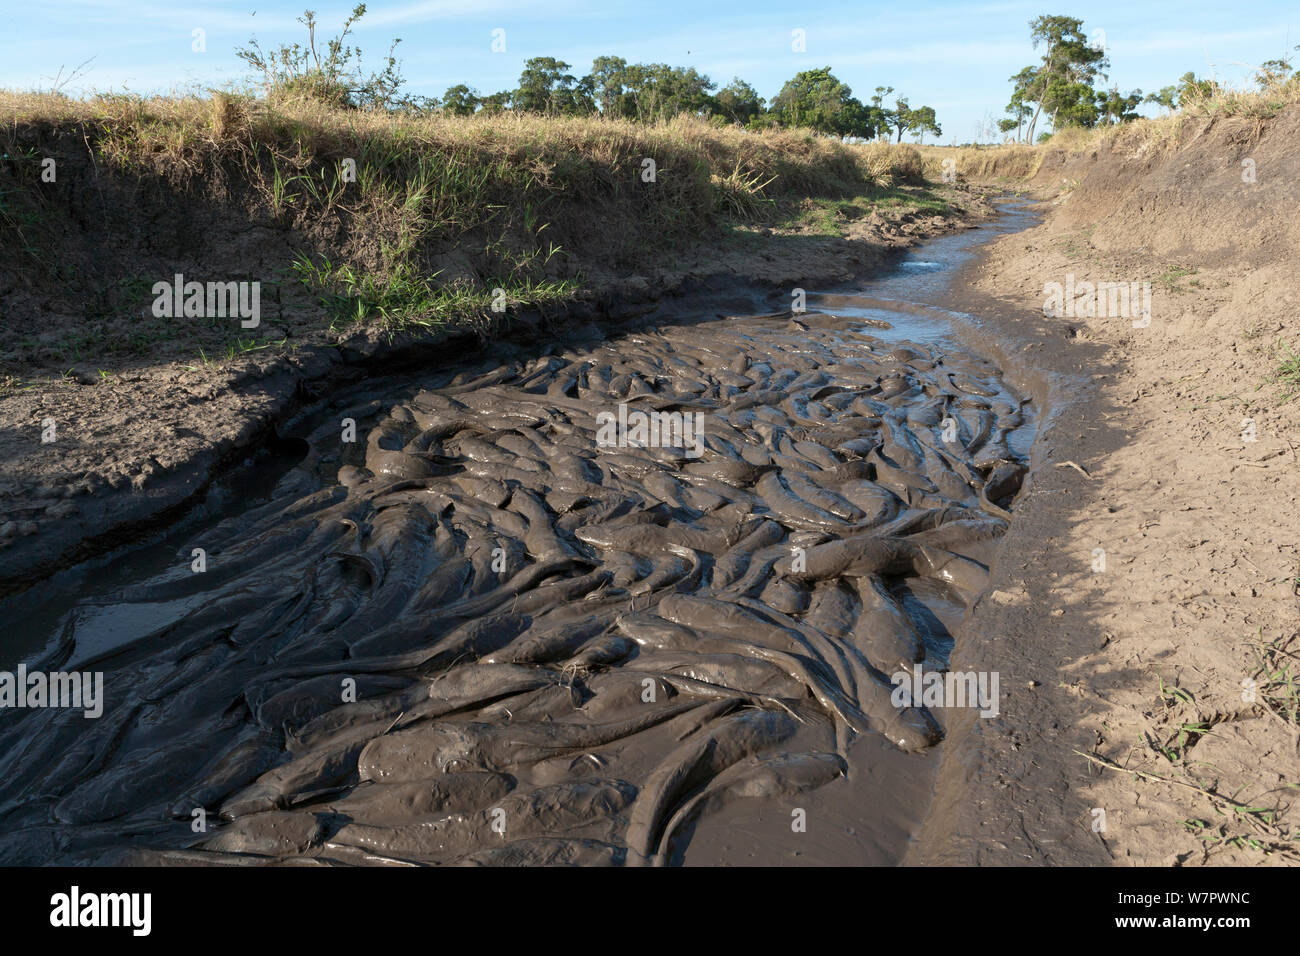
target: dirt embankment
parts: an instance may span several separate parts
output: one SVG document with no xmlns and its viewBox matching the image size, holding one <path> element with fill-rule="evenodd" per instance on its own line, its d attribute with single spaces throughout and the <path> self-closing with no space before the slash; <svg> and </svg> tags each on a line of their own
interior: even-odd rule
<svg viewBox="0 0 1300 956">
<path fill-rule="evenodd" d="M 1047 377 L 1053 404 L 1037 448 L 1036 465 L 987 592 L 967 623 L 980 640 L 959 642 L 955 668 L 999 671 L 1008 696 L 998 720 L 971 720 L 950 735 L 939 797 L 913 861 L 1000 864 L 1273 864 L 1298 862 L 1300 763 L 1293 678 L 1300 658 L 1300 556 L 1296 532 L 1300 423 L 1297 307 L 1300 236 L 1300 108 L 1292 107 L 1267 122 L 1235 118 L 1174 122 L 1109 138 L 1078 154 L 1046 149 L 1028 188 L 1053 205 L 1042 226 L 1000 239 L 971 271 L 973 313 L 1002 339 L 1009 362 Z M 1150 319 L 1106 302 L 1088 311 L 1089 282 L 1150 283 Z M 1075 307 L 1044 316 L 1051 282 L 1080 294 Z"/>
<path fill-rule="evenodd" d="M 900 248 L 983 217 L 990 211 L 978 190 L 927 184 L 911 147 L 857 149 L 796 133 L 757 137 L 687 121 L 656 127 L 533 118 L 403 121 L 355 115 L 284 114 L 227 101 L 152 101 L 124 98 L 103 103 L 0 101 L 9 116 L 0 171 L 0 232 L 16 254 L 0 265 L 0 595 L 157 526 L 201 496 L 216 472 L 274 438 L 277 421 L 337 385 L 406 364 L 429 366 L 507 335 L 546 347 L 555 330 L 644 314 L 664 299 L 741 283 L 776 289 L 847 280 L 878 267 Z M 156 316 L 154 283 L 184 281 L 258 283 L 261 320 L 247 329 L 239 316 Z"/>
</svg>

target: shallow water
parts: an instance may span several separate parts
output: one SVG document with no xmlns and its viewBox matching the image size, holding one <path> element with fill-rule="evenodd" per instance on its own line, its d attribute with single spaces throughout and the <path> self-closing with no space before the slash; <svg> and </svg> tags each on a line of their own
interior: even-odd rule
<svg viewBox="0 0 1300 956">
<path fill-rule="evenodd" d="M 98 721 L 67 710 L 5 711 L 0 718 L 0 861 L 526 863 L 897 862 L 925 803 L 944 714 L 890 702 L 890 675 L 905 669 L 945 669 L 955 628 L 1009 517 L 1034 431 L 1035 412 L 990 363 L 963 351 L 954 333 L 962 315 L 942 307 L 952 272 L 988 234 L 1023 225 L 1015 207 L 994 226 L 933 241 L 863 288 L 809 296 L 809 313 L 702 317 L 685 308 L 607 338 L 369 382 L 337 394 L 286 429 L 302 439 L 250 465 L 206 506 L 161 539 L 65 573 L 7 604 L 26 624 L 9 635 L 8 653 L 46 670 L 104 671 L 107 703 Z M 609 423 L 653 418 L 670 434 L 644 437 Z M 206 571 L 190 571 L 193 548 L 205 550 Z M 190 826 L 201 807 L 207 830 Z"/>
</svg>

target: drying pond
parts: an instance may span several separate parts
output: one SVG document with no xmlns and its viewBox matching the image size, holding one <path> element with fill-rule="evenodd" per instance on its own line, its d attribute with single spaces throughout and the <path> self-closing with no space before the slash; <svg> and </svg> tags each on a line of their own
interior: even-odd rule
<svg viewBox="0 0 1300 956">
<path fill-rule="evenodd" d="M 930 242 L 891 274 L 851 293 L 812 295 L 804 313 L 694 314 L 686 304 L 604 338 L 396 376 L 339 392 L 289 425 L 281 453 L 247 467 L 274 486 L 249 503 L 258 478 L 159 540 L 55 578 L 6 603 L 7 619 L 25 618 L 3 655 L 39 672 L 103 673 L 102 715 L 63 708 L 6 710 L 0 718 L 0 860 L 6 862 L 601 863 L 898 862 L 925 806 L 945 715 L 897 695 L 893 675 L 943 671 L 967 601 L 980 590 L 1026 469 L 1036 412 L 992 364 L 960 348 L 944 301 L 953 269 L 991 229 Z M 1013 212 L 994 228 L 1015 228 L 1024 214 Z"/>
</svg>

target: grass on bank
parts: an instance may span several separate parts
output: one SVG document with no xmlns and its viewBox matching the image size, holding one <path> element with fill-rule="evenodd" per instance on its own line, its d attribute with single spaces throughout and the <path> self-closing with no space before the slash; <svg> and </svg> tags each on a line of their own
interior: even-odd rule
<svg viewBox="0 0 1300 956">
<path fill-rule="evenodd" d="M 1300 354 L 1295 351 L 1283 342 L 1279 340 L 1276 351 L 1279 363 L 1271 380 L 1273 384 L 1280 385 L 1283 391 L 1277 404 L 1284 405 L 1290 402 L 1296 395 L 1300 394 Z"/>
<path fill-rule="evenodd" d="M 776 228 L 794 230 L 821 236 L 836 237 L 843 236 L 851 223 L 869 217 L 875 211 L 906 211 L 932 215 L 949 215 L 952 210 L 950 202 L 927 187 L 888 186 L 869 189 L 860 195 L 843 198 L 823 199 L 807 198 L 780 214 L 772 224 Z"/>
<path fill-rule="evenodd" d="M 507 113 L 490 116 L 414 115 L 339 109 L 308 98 L 267 100 L 231 95 L 152 97 L 113 93 L 81 101 L 56 94 L 0 93 L 0 239 L 19 251 L 25 275 L 93 318 L 36 347 L 46 364 L 96 361 L 99 355 L 155 356 L 163 339 L 196 331 L 140 320 L 153 282 L 171 277 L 163 263 L 141 269 L 142 252 L 118 234 L 103 236 L 108 258 L 77 256 L 65 248 L 74 214 L 65 191 L 41 182 L 42 161 L 57 155 L 60 185 L 89 170 L 117 179 L 132 196 L 164 192 L 185 216 L 184 204 L 291 236 L 294 253 L 275 275 L 240 274 L 240 262 L 223 263 L 224 277 L 294 284 L 319 315 L 318 330 L 372 324 L 388 331 L 461 325 L 487 330 L 501 317 L 491 307 L 503 291 L 511 309 L 555 305 L 582 294 L 592 273 L 626 274 L 738 224 L 779 224 L 798 203 L 854 200 L 887 206 L 909 201 L 897 188 L 924 184 L 924 162 L 914 146 L 887 144 L 851 146 L 803 131 L 771 130 L 755 133 L 684 117 L 657 124 Z M 218 356 L 234 344 L 199 328 L 197 345 Z M 162 206 L 139 216 L 169 214 Z"/>
<path fill-rule="evenodd" d="M 1175 148 L 1188 120 L 1237 120 L 1248 138 L 1257 139 L 1266 123 L 1300 100 L 1300 81 L 1293 77 L 1289 82 L 1266 89 L 1240 90 L 1218 87 L 1202 95 L 1185 97 L 1178 110 L 1161 116 L 1098 128 L 1065 127 L 1038 145 L 1021 144 L 949 147 L 931 145 L 918 148 L 924 159 L 926 175 L 933 180 L 941 179 L 946 160 L 950 170 L 964 180 L 1013 186 L 1035 176 L 1048 152 L 1080 153 L 1106 147 L 1125 155 L 1142 156 Z"/>
</svg>

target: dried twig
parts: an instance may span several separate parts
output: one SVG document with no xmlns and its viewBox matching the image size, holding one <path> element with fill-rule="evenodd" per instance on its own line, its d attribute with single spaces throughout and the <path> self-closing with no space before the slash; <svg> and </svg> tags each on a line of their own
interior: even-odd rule
<svg viewBox="0 0 1300 956">
<path fill-rule="evenodd" d="M 1101 767 L 1123 773 L 1128 773 L 1148 780 L 1172 784 L 1193 791 L 1230 810 L 1238 817 L 1245 817 L 1253 828 L 1280 841 L 1285 841 L 1289 838 L 1277 827 L 1258 818 L 1259 809 L 1213 792 L 1205 787 L 1185 781 L 1138 769 L 1127 768 L 1101 757 L 1074 749 L 1074 753 Z M 1289 846 L 1278 849 L 1290 850 Z"/>
<path fill-rule="evenodd" d="M 1077 463 L 1071 460 L 1068 460 L 1063 462 L 1055 463 L 1055 467 L 1071 467 L 1077 471 L 1086 478 L 1091 480 L 1093 477 Z"/>
</svg>

